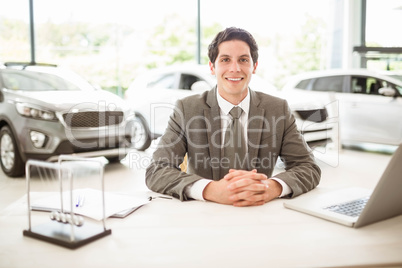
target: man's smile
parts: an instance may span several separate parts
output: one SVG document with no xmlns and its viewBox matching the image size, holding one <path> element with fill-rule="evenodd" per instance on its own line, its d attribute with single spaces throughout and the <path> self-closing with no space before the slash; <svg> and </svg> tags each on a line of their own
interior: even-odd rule
<svg viewBox="0 0 402 268">
<path fill-rule="evenodd" d="M 234 82 L 239 81 L 240 81 L 244 78 L 225 78 L 230 81 L 236 81 Z"/>
</svg>

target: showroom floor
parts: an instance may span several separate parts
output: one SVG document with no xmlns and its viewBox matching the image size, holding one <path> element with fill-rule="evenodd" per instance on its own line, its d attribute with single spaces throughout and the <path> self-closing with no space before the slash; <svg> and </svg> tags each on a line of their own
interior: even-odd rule
<svg viewBox="0 0 402 268">
<path fill-rule="evenodd" d="M 338 186 L 336 182 L 337 178 L 348 176 L 360 176 L 363 187 L 372 188 L 376 186 L 371 183 L 364 184 L 365 178 L 377 178 L 379 179 L 391 157 L 391 154 L 387 153 L 370 152 L 353 149 L 343 149 L 339 150 L 331 148 L 325 148 L 321 147 L 314 150 L 318 163 L 322 170 L 322 178 L 319 186 L 324 187 L 329 182 L 331 182 L 331 186 L 336 185 Z M 152 147 L 145 152 L 132 151 L 126 158 L 119 163 L 106 165 L 105 170 L 105 187 L 106 191 L 114 191 L 130 193 L 140 191 L 148 191 L 144 181 L 145 169 L 148 165 L 153 151 Z M 15 178 L 9 178 L 0 170 L 0 213 L 5 208 L 25 195 L 27 190 L 25 177 Z M 281 172 L 279 166 L 275 172 Z M 346 187 L 350 185 L 339 185 L 339 187 Z"/>
</svg>

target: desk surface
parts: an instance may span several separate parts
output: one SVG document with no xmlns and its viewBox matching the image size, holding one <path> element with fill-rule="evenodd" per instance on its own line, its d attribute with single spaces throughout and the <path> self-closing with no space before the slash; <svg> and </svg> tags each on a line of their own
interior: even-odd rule
<svg viewBox="0 0 402 268">
<path fill-rule="evenodd" d="M 283 208 L 283 200 L 279 199 L 258 207 L 239 208 L 207 202 L 192 201 L 182 202 L 175 200 L 156 199 L 124 219 L 108 219 L 106 223 L 108 228 L 112 229 L 112 234 L 82 247 L 72 250 L 23 236 L 22 232 L 28 226 L 26 208 L 15 201 L 10 203 L 0 211 L 0 267 L 151 267 L 314 267 L 385 266 L 402 265 L 402 216 L 397 217 L 358 229 L 350 228 L 287 209 Z M 344 187 L 351 184 L 373 188 L 390 157 L 380 156 L 380 158 L 365 159 L 364 163 L 369 166 L 371 161 L 376 162 L 377 170 L 356 170 L 360 175 L 351 179 L 344 176 L 348 171 L 341 171 L 338 166 L 346 166 L 350 164 L 347 160 L 336 167 L 323 167 L 323 180 L 318 189 L 310 193 Z M 142 179 L 145 171 L 128 168 L 124 166 L 109 166 L 106 171 L 107 185 L 121 189 L 133 189 L 147 192 Z M 23 179 L 6 179 L 0 186 L 1 195 L 10 200 L 10 188 L 16 196 L 13 200 L 18 200 L 23 196 L 25 183 Z M 330 173 L 335 175 L 335 179 L 326 179 Z M 112 177 L 116 184 L 111 183 Z M 121 172 L 127 172 L 122 177 Z"/>
</svg>

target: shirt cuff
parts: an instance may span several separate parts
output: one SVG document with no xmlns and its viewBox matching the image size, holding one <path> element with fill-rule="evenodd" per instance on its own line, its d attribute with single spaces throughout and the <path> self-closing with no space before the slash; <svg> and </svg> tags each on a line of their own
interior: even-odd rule
<svg viewBox="0 0 402 268">
<path fill-rule="evenodd" d="M 279 197 L 279 198 L 283 197 L 292 193 L 292 192 L 291 188 L 282 180 L 274 177 L 269 179 L 272 179 L 276 181 L 280 184 L 281 184 L 282 188 L 282 191 Z"/>
<path fill-rule="evenodd" d="M 205 179 L 201 179 L 197 181 L 190 185 L 185 188 L 185 192 L 187 196 L 196 200 L 202 201 L 206 201 L 205 200 L 203 197 L 203 192 L 205 188 L 212 180 Z"/>
</svg>

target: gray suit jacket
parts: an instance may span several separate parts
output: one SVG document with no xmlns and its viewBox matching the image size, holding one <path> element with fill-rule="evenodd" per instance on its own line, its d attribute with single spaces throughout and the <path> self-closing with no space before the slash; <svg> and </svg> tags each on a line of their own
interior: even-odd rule
<svg viewBox="0 0 402 268">
<path fill-rule="evenodd" d="M 217 87 L 200 95 L 191 96 L 177 101 L 175 109 L 169 120 L 168 126 L 153 155 L 153 159 L 146 171 L 146 183 L 149 189 L 184 200 L 190 199 L 183 190 L 189 185 L 202 178 L 220 180 L 226 171 L 222 171 L 220 162 L 221 156 L 221 131 L 220 109 L 216 98 Z M 274 176 L 281 179 L 292 189 L 292 194 L 288 197 L 295 197 L 316 187 L 320 181 L 321 170 L 316 164 L 312 152 L 297 129 L 295 120 L 286 101 L 263 93 L 250 90 L 250 106 L 248 122 L 248 162 L 249 170 L 255 169 L 271 178 L 278 156 L 284 162 L 286 171 Z M 181 172 L 179 166 L 187 153 L 188 161 L 187 173 Z"/>
</svg>

